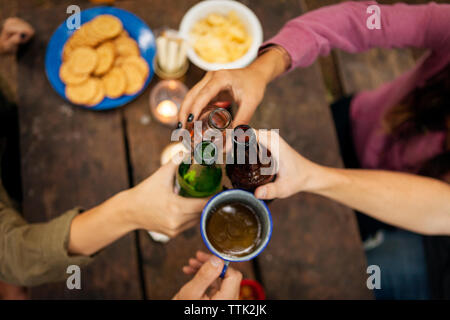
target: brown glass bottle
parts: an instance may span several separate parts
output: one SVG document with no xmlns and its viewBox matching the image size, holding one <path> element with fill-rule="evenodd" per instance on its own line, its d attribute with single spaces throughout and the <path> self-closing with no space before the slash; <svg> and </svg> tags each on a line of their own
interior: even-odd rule
<svg viewBox="0 0 450 320">
<path fill-rule="evenodd" d="M 257 143 L 256 135 L 254 131 L 250 126 L 244 125 L 240 125 L 234 129 L 232 138 L 233 144 L 232 153 L 232 160 L 230 164 L 227 158 L 226 172 L 234 188 L 246 190 L 253 193 L 256 188 L 267 183 L 274 181 L 276 176 L 275 173 L 269 174 L 270 175 L 260 173 L 262 168 L 270 168 L 272 164 L 273 159 L 269 150 L 261 150 L 266 152 L 267 156 L 270 157 L 270 162 L 264 163 L 260 162 L 260 148 L 265 148 Z"/>
</svg>

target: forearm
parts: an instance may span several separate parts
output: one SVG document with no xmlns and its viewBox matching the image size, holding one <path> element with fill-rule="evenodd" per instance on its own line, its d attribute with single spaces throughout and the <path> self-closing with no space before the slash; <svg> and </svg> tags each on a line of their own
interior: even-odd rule
<svg viewBox="0 0 450 320">
<path fill-rule="evenodd" d="M 421 5 L 408 5 L 404 4 L 386 5 L 377 4 L 373 1 L 362 2 L 345 2 L 311 11 L 287 22 L 277 35 L 267 41 L 263 46 L 276 44 L 286 49 L 292 60 L 291 68 L 310 66 L 320 56 L 328 55 L 332 49 L 339 49 L 353 53 L 362 52 L 376 47 L 393 48 L 414 47 L 430 49 L 436 51 L 447 52 L 448 48 L 450 18 L 450 5 L 437 5 L 433 3 Z M 369 6 L 375 4 L 381 10 L 380 15 L 381 29 L 369 29 L 366 24 L 371 15 L 366 11 Z"/>
<path fill-rule="evenodd" d="M 68 250 L 71 255 L 81 255 L 90 256 L 136 228 L 130 221 L 127 209 L 127 195 L 126 191 L 114 196 L 103 203 L 79 215 L 73 219 L 70 230 L 70 237 Z"/>
<path fill-rule="evenodd" d="M 376 170 L 356 170 L 319 167 L 315 178 L 309 181 L 315 181 L 307 188 L 312 192 L 330 198 L 368 215 L 383 222 L 423 234 L 450 235 L 450 185 L 435 179 L 409 174 Z"/>
<path fill-rule="evenodd" d="M 287 70 L 290 64 L 290 59 L 289 55 L 285 49 L 279 46 L 271 46 L 263 53 L 250 65 L 246 68 L 258 72 L 267 84 Z"/>
</svg>

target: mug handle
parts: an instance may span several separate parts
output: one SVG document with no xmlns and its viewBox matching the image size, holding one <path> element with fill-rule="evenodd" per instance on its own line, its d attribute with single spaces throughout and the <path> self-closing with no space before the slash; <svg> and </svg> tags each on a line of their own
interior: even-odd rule
<svg viewBox="0 0 450 320">
<path fill-rule="evenodd" d="M 230 262 L 225 260 L 224 261 L 224 266 L 220 275 L 219 278 L 223 279 L 225 275 L 228 268 Z"/>
</svg>

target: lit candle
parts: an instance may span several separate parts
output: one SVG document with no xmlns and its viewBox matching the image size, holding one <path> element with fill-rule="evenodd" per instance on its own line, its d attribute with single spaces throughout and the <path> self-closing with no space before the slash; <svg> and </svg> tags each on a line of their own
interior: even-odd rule
<svg viewBox="0 0 450 320">
<path fill-rule="evenodd" d="M 162 123 L 174 127 L 178 120 L 178 114 L 179 108 L 187 91 L 187 87 L 179 81 L 173 80 L 168 81 L 166 80 L 159 83 L 151 90 L 149 99 L 150 109 L 155 118 Z"/>
<path fill-rule="evenodd" d="M 167 100 L 163 100 L 163 101 L 159 103 L 156 109 L 156 111 L 161 117 L 161 121 L 165 123 L 172 122 L 173 122 L 173 118 L 177 115 L 178 111 L 178 109 L 176 105 L 173 101 Z"/>
</svg>

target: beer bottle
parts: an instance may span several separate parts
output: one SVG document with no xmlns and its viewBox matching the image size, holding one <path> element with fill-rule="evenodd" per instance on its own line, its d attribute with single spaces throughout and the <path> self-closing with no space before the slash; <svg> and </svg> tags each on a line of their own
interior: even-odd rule
<svg viewBox="0 0 450 320">
<path fill-rule="evenodd" d="M 256 135 L 253 129 L 247 125 L 240 125 L 234 129 L 232 137 L 233 146 L 232 151 L 232 160 L 230 164 L 227 158 L 226 172 L 234 188 L 243 189 L 253 193 L 257 187 L 273 181 L 275 180 L 275 174 L 261 174 L 261 168 L 270 168 L 273 160 L 270 151 L 261 146 L 257 142 Z M 270 158 L 270 162 L 266 163 L 262 163 L 260 160 L 260 151 L 266 151 L 266 153 Z"/>
<path fill-rule="evenodd" d="M 200 114 L 197 121 L 201 121 L 201 132 L 196 133 L 201 135 L 203 141 L 203 136 L 205 132 L 209 129 L 216 129 L 222 132 L 224 140 L 225 139 L 226 129 L 230 127 L 232 120 L 232 115 L 225 106 L 225 102 L 223 102 L 219 108 L 218 104 L 211 104 L 204 108 Z M 192 140 L 194 139 L 195 129 L 194 122 L 189 122 L 191 123 L 187 123 L 187 130 L 189 130 Z"/>
<path fill-rule="evenodd" d="M 176 186 L 181 196 L 188 197 L 207 197 L 222 191 L 222 168 L 216 162 L 218 156 L 217 151 L 217 146 L 213 143 L 209 141 L 203 141 L 196 145 L 190 163 L 182 162 L 177 169 Z"/>
</svg>

